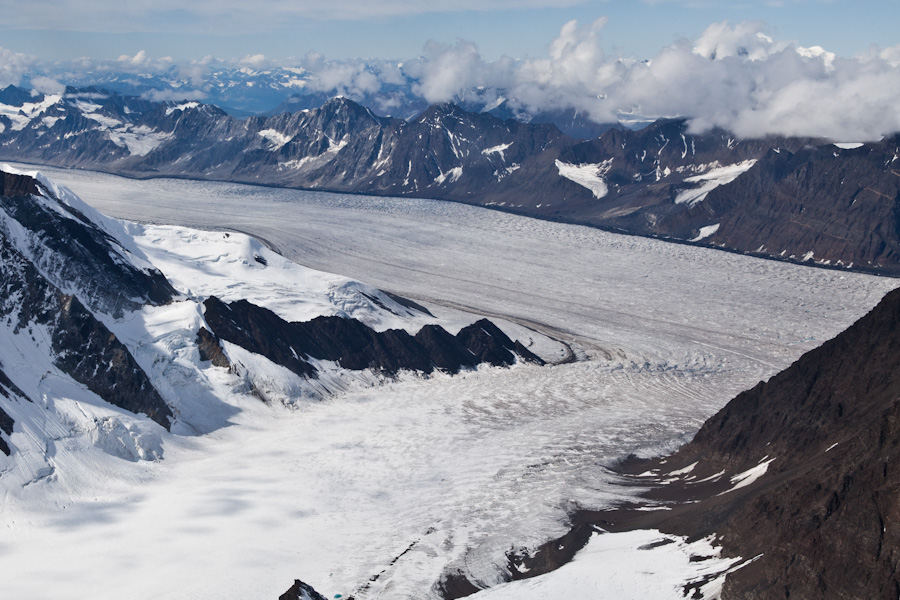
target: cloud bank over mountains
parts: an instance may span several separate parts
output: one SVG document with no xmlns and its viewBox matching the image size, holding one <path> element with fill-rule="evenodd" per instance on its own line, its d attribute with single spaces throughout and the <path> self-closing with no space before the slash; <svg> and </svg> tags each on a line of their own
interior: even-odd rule
<svg viewBox="0 0 900 600">
<path fill-rule="evenodd" d="M 168 74 L 179 78 L 178 86 L 148 94 L 153 99 L 201 99 L 208 90 L 208 74 L 222 68 L 243 69 L 245 73 L 288 66 L 299 75 L 284 85 L 297 87 L 293 92 L 341 94 L 356 99 L 402 88 L 429 103 L 475 99 L 487 107 L 505 100 L 512 109 L 531 114 L 563 109 L 575 109 L 599 123 L 662 117 L 689 117 L 696 132 L 723 126 L 742 138 L 774 134 L 827 137 L 842 141 L 870 141 L 900 129 L 900 46 L 872 49 L 852 58 L 837 56 L 820 47 L 803 47 L 765 35 L 763 22 L 713 23 L 696 40 L 682 40 L 659 51 L 650 61 L 640 61 L 606 54 L 601 45 L 606 18 L 589 24 L 565 23 L 545 57 L 485 60 L 474 43 L 459 39 L 455 44 L 428 43 L 420 56 L 407 61 L 366 60 L 334 61 L 313 52 L 299 59 L 273 59 L 256 54 L 237 61 L 223 61 L 211 57 L 180 64 L 169 58 L 153 59 L 142 52 L 113 61 L 80 60 L 76 63 L 42 64 L 28 56 L 0 48 L 0 83 L 18 83 L 27 74 L 47 88 L 54 82 L 66 82 L 66 73 L 91 69 L 99 73 Z"/>
</svg>

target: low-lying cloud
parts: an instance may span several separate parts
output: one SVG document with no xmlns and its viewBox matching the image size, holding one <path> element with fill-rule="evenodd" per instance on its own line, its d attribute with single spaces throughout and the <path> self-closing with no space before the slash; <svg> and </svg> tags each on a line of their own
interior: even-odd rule
<svg viewBox="0 0 900 600">
<path fill-rule="evenodd" d="M 5 87 L 9 85 L 17 85 L 21 80 L 24 74 L 37 62 L 35 58 L 30 56 L 12 51 L 4 48 L 0 48 L 0 86 Z"/>
</svg>

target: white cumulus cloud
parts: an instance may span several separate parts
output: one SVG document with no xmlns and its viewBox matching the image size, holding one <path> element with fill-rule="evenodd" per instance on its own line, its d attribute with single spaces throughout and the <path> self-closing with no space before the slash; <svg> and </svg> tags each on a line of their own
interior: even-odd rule
<svg viewBox="0 0 900 600">
<path fill-rule="evenodd" d="M 30 85 L 34 91 L 46 94 L 55 95 L 60 95 L 65 92 L 66 86 L 53 78 L 42 76 L 31 78 Z"/>
<path fill-rule="evenodd" d="M 19 53 L 0 47 L 0 87 L 5 87 L 11 84 L 15 85 L 19 84 L 23 74 L 37 62 L 35 57 Z"/>
<path fill-rule="evenodd" d="M 662 50 L 651 61 L 638 61 L 606 56 L 600 47 L 605 18 L 584 27 L 573 21 L 563 26 L 545 58 L 485 62 L 474 43 L 460 42 L 452 46 L 431 44 L 422 58 L 403 70 L 416 80 L 414 90 L 430 102 L 451 100 L 479 88 L 486 97 L 492 88 L 529 113 L 565 108 L 583 110 L 598 122 L 612 122 L 624 114 L 658 117 L 686 116 L 696 131 L 722 126 L 745 138 L 777 134 L 829 137 L 846 141 L 873 140 L 900 129 L 900 46 L 873 50 L 865 56 L 843 59 L 820 47 L 804 48 L 790 42 L 776 41 L 764 33 L 764 23 L 713 23 L 695 40 L 684 40 Z"/>
</svg>

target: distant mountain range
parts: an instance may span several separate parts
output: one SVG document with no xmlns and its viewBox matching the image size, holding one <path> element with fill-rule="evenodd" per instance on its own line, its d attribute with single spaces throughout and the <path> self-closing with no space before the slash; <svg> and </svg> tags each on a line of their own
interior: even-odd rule
<svg viewBox="0 0 900 600">
<path fill-rule="evenodd" d="M 124 96 L 134 96 L 156 101 L 167 100 L 196 100 L 217 106 L 230 115 L 241 118 L 252 116 L 267 116 L 321 107 L 328 99 L 340 96 L 349 98 L 365 106 L 378 116 L 389 116 L 407 120 L 412 119 L 428 107 L 428 102 L 414 91 L 415 81 L 397 72 L 392 75 L 397 81 L 389 84 L 381 77 L 378 91 L 368 91 L 366 86 L 341 85 L 330 87 L 320 79 L 322 75 L 300 67 L 252 68 L 248 66 L 200 67 L 203 77 L 199 79 L 193 69 L 172 65 L 166 69 L 157 69 L 152 73 L 137 73 L 106 68 L 94 69 L 83 72 L 58 72 L 32 73 L 29 80 L 42 76 L 65 81 L 77 89 L 98 88 Z M 582 111 L 571 109 L 542 110 L 536 114 L 523 109 L 518 102 L 505 97 L 496 90 L 489 91 L 475 89 L 457 95 L 451 100 L 469 112 L 486 112 L 502 118 L 534 123 L 552 123 L 565 133 L 579 139 L 590 139 L 613 127 L 634 127 L 651 122 L 630 115 L 620 123 L 598 124 Z M 343 77 L 354 71 L 359 75 L 377 78 L 384 65 L 366 64 L 349 66 L 339 69 Z"/>
<path fill-rule="evenodd" d="M 10 86 L 0 93 L 0 155 L 2 159 L 99 170 L 135 177 L 182 177 L 378 195 L 424 197 L 482 205 L 536 217 L 597 226 L 621 232 L 653 236 L 797 262 L 900 275 L 900 220 L 897 216 L 900 196 L 900 137 L 893 136 L 876 143 L 836 145 L 820 139 L 773 137 L 744 141 L 721 129 L 695 135 L 686 120 L 660 120 L 639 131 L 612 128 L 589 140 L 575 139 L 552 124 L 503 119 L 492 114 L 471 112 L 453 104 L 432 105 L 410 119 L 384 117 L 347 98 L 332 98 L 319 107 L 239 119 L 212 105 L 195 102 L 155 102 L 93 88 L 69 88 L 64 95 L 46 96 Z"/>
</svg>

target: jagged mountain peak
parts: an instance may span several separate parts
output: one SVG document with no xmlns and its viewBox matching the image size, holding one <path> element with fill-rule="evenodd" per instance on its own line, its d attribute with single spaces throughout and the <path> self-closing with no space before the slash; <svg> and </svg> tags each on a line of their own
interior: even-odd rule
<svg viewBox="0 0 900 600">
<path fill-rule="evenodd" d="M 353 99 L 335 96 L 318 106 L 268 117 L 234 118 L 212 105 L 195 102 L 155 102 L 115 95 L 96 87 L 68 90 L 64 97 L 52 96 L 17 107 L 0 103 L 0 157 L 71 167 L 95 168 L 137 177 L 175 176 L 355 193 L 420 196 L 492 206 L 536 216 L 602 226 L 639 234 L 667 237 L 800 262 L 891 272 L 900 270 L 900 253 L 888 214 L 897 191 L 895 153 L 874 152 L 817 139 L 778 137 L 745 140 L 719 128 L 697 133 L 685 118 L 661 119 L 640 130 L 608 129 L 594 139 L 576 140 L 565 135 L 553 124 L 500 119 L 491 114 L 470 112 L 451 102 L 432 105 L 409 120 L 379 116 Z M 836 208 L 860 194 L 875 194 L 877 203 L 855 203 L 853 212 Z M 774 182 L 783 187 L 776 193 L 766 186 Z M 803 175 L 815 171 L 814 180 Z"/>
<path fill-rule="evenodd" d="M 392 119 L 375 115 L 370 109 L 349 98 L 342 96 L 335 96 L 324 102 L 321 107 L 312 111 L 326 118 L 335 119 L 354 119 L 384 125 L 391 123 Z"/>
<path fill-rule="evenodd" d="M 489 113 L 470 112 L 454 102 L 444 102 L 431 105 L 409 122 L 412 124 L 433 125 L 453 127 L 459 124 L 476 125 L 487 127 L 508 126 L 512 123 L 519 124 L 515 121 L 506 121 Z"/>
</svg>

